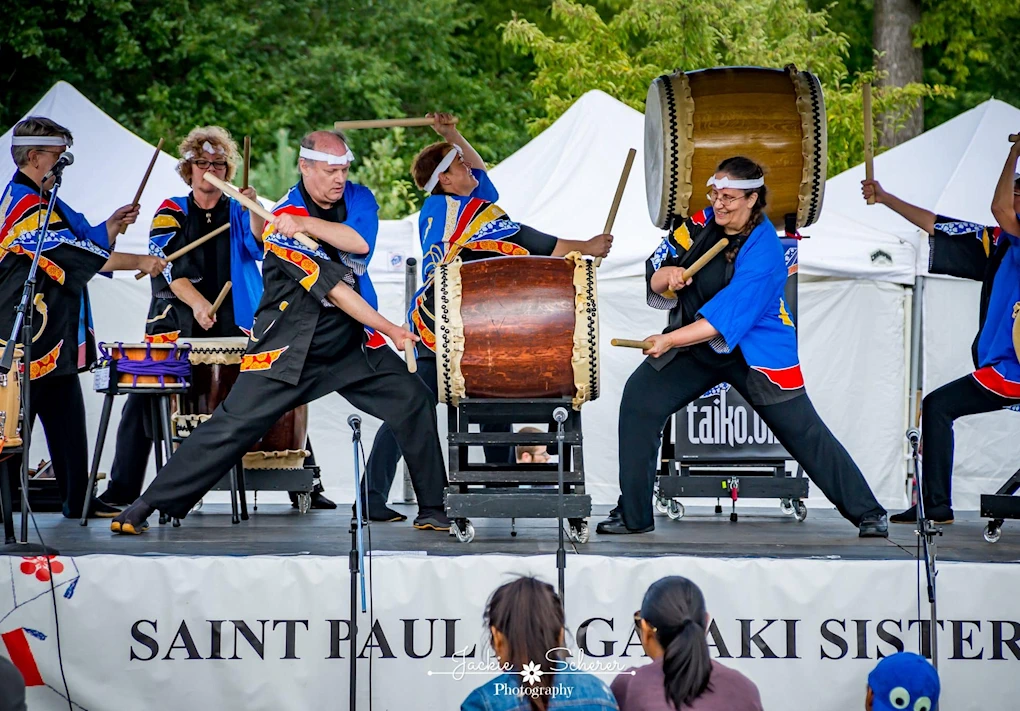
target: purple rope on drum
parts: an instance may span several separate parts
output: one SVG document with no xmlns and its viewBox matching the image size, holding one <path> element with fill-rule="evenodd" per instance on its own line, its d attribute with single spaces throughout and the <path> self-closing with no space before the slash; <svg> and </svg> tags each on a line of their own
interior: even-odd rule
<svg viewBox="0 0 1020 711">
<path fill-rule="evenodd" d="M 191 349 L 190 345 L 179 346 L 174 343 L 165 360 L 156 360 L 152 358 L 152 344 L 146 344 L 146 354 L 143 360 L 129 360 L 125 352 L 122 341 L 114 344 L 100 343 L 100 349 L 106 359 L 114 359 L 107 347 L 120 354 L 117 359 L 117 371 L 124 374 L 133 375 L 133 385 L 137 386 L 137 380 L 139 376 L 150 376 L 158 378 L 160 387 L 166 387 L 165 377 L 175 377 L 182 381 L 187 380 L 191 374 L 191 366 L 188 356 Z"/>
</svg>

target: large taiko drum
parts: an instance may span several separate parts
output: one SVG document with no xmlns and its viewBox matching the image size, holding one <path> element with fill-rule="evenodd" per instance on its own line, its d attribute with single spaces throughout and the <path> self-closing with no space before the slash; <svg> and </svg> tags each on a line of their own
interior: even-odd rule
<svg viewBox="0 0 1020 711">
<path fill-rule="evenodd" d="M 652 81 L 647 95 L 645 117 L 645 179 L 650 219 L 657 227 L 666 228 L 673 216 L 687 217 L 708 206 L 706 183 L 722 160 L 739 155 L 753 159 L 765 167 L 769 214 L 780 228 L 787 215 L 796 215 L 796 227 L 804 227 L 819 220 L 825 186 L 827 138 L 826 115 L 821 86 L 816 76 L 791 65 L 784 70 L 749 67 L 718 68 L 661 76 Z"/>
<path fill-rule="evenodd" d="M 206 338 L 180 339 L 191 346 L 189 359 L 192 367 L 192 386 L 181 398 L 178 414 L 174 416 L 175 426 L 179 436 L 187 436 L 196 427 L 210 417 L 218 405 L 225 400 L 240 373 L 240 365 L 248 342 L 244 337 L 230 338 Z M 243 465 L 249 469 L 301 469 L 308 454 L 305 448 L 308 417 L 308 405 L 302 405 L 283 415 L 243 458 Z"/>
<path fill-rule="evenodd" d="M 458 259 L 439 267 L 435 283 L 436 352 L 440 401 L 455 405 L 464 397 L 495 398 L 538 398 L 571 397 L 576 410 L 585 402 L 599 397 L 597 292 L 594 263 L 573 252 L 565 258 L 541 257 L 506 257 L 462 262 Z"/>
<path fill-rule="evenodd" d="M 21 430 L 21 392 L 20 388 L 21 368 L 21 363 L 24 353 L 20 348 L 16 348 L 13 363 L 9 372 L 5 374 L 0 374 L 0 452 L 5 447 L 17 447 L 22 445 Z"/>
</svg>

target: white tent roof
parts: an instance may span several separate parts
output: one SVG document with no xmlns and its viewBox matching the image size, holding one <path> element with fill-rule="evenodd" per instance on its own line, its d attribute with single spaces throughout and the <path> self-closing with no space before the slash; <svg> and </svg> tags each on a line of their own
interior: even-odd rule
<svg viewBox="0 0 1020 711">
<path fill-rule="evenodd" d="M 26 115 L 39 115 L 47 117 L 68 128 L 75 137 L 71 150 L 76 161 L 67 170 L 59 196 L 73 208 L 83 214 L 94 225 L 107 219 L 114 210 L 132 200 L 156 148 L 116 122 L 67 82 L 56 83 Z M 162 151 L 141 199 L 139 218 L 117 242 L 117 251 L 147 253 L 148 232 L 150 221 L 164 198 L 189 192 L 187 188 L 175 171 L 176 159 Z M 17 170 L 10 156 L 13 127 L 0 137 L 0 162 L 6 161 L 8 174 Z"/>
<path fill-rule="evenodd" d="M 986 224 L 994 222 L 990 212 L 991 196 L 1008 148 L 1006 136 L 1020 125 L 1020 109 L 993 98 L 941 125 L 876 157 L 875 176 L 885 188 L 908 202 L 927 208 L 937 213 Z M 801 244 L 801 266 L 808 273 L 912 283 L 915 273 L 926 274 L 928 255 L 927 245 L 920 230 L 884 206 L 867 206 L 861 196 L 859 184 L 866 174 L 862 163 L 828 180 L 822 218 L 818 223 L 803 231 L 812 237 Z"/>
</svg>

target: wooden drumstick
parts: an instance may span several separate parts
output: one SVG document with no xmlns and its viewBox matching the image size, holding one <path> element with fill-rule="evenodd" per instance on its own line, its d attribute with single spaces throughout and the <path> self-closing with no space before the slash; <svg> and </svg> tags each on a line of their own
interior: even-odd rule
<svg viewBox="0 0 1020 711">
<path fill-rule="evenodd" d="M 229 222 L 208 233 L 192 243 L 170 254 L 166 259 L 168 263 L 172 262 L 182 256 L 202 245 L 230 228 Z M 138 272 L 135 276 L 136 281 L 143 278 L 148 275 L 143 272 Z"/>
<path fill-rule="evenodd" d="M 249 187 L 250 167 L 251 143 L 251 137 L 247 135 L 244 138 L 244 148 L 243 181 L 242 189 L 246 189 Z"/>
<path fill-rule="evenodd" d="M 244 195 L 235 187 L 219 179 L 207 172 L 203 176 L 206 181 L 213 185 L 232 198 L 236 200 L 260 217 L 275 225 L 275 216 L 269 211 L 264 208 L 257 202 L 250 199 Z M 318 248 L 317 243 L 304 233 L 297 232 L 292 237 L 310 249 L 314 250 Z"/>
<path fill-rule="evenodd" d="M 431 126 L 435 123 L 433 117 L 423 117 L 419 118 L 405 118 L 362 120 L 338 121 L 334 124 L 335 128 L 339 130 L 408 127 L 422 127 Z M 455 124 L 458 123 L 458 118 L 453 118 L 449 123 Z"/>
<path fill-rule="evenodd" d="M 160 154 L 165 139 L 161 137 L 159 140 L 147 169 L 131 204 L 134 206 L 138 206 L 143 193 L 155 164 Z M 120 230 L 120 234 L 125 234 L 128 226 L 125 223 Z"/>
<path fill-rule="evenodd" d="M 703 268 L 729 244 L 728 238 L 722 238 L 688 268 L 683 271 L 682 277 L 682 281 L 685 282 L 692 278 Z M 667 290 L 661 295 L 665 298 L 670 299 L 676 298 L 676 293 L 671 290 Z"/>
<path fill-rule="evenodd" d="M 232 287 L 232 282 L 227 280 L 216 299 L 212 305 L 210 312 L 210 316 L 214 315 L 223 304 Z"/>
<path fill-rule="evenodd" d="M 865 167 L 866 179 L 870 181 L 874 179 L 874 167 L 873 162 L 874 158 L 872 104 L 871 83 L 865 83 L 862 88 L 864 131 L 864 145 Z M 867 200 L 867 204 L 871 205 L 875 204 L 875 199 L 873 193 Z"/>
<path fill-rule="evenodd" d="M 414 350 L 414 341 L 410 339 L 405 339 L 403 345 L 404 354 L 408 372 L 413 374 L 417 372 L 417 367 L 416 358 Z M 410 324 L 405 324 L 408 330 L 410 330 Z"/>
<path fill-rule="evenodd" d="M 654 345 L 652 341 L 643 340 L 643 341 L 624 339 L 611 339 L 611 345 L 618 347 L 635 348 L 643 350 L 649 349 Z"/>
<path fill-rule="evenodd" d="M 606 223 L 602 234 L 611 234 L 619 207 L 629 176 L 636 154 L 636 149 L 631 148 L 628 152 Z M 602 257 L 596 257 L 595 262 L 595 268 L 599 267 L 602 261 Z"/>
</svg>

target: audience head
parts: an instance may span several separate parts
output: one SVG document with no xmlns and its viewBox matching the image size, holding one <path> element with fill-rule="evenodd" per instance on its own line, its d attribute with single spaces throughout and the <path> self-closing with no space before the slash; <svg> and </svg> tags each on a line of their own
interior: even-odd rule
<svg viewBox="0 0 1020 711">
<path fill-rule="evenodd" d="M 516 461 L 519 463 L 536 463 L 541 464 L 548 463 L 551 458 L 547 445 L 520 445 L 516 447 Z M 540 429 L 529 425 L 519 429 L 519 433 L 539 433 L 544 432 Z"/>
<path fill-rule="evenodd" d="M 708 688 L 711 671 L 711 660 L 705 632 L 709 620 L 702 591 L 693 582 L 681 576 L 668 576 L 653 583 L 646 592 L 639 612 L 635 613 L 635 624 L 641 636 L 642 645 L 648 655 L 654 659 L 662 658 L 666 695 L 677 709 L 692 702 Z"/>
<path fill-rule="evenodd" d="M 869 675 L 865 707 L 866 711 L 930 711 L 937 705 L 940 692 L 940 683 L 937 671 L 924 657 L 914 653 L 900 652 L 884 658 L 876 666 Z"/>
<path fill-rule="evenodd" d="M 565 618 L 561 600 L 552 586 L 533 577 L 521 577 L 496 589 L 488 601 L 485 614 L 485 622 L 489 629 L 491 642 L 502 667 L 519 671 L 529 663 L 538 664 L 545 673 L 534 687 L 536 693 L 528 694 L 532 709 L 544 711 L 550 697 L 536 687 L 552 687 L 553 665 L 549 658 L 557 658 L 556 652 L 564 643 Z"/>
<path fill-rule="evenodd" d="M 4 657 L 0 657 L 0 711 L 26 711 L 26 685 L 21 673 L 14 664 Z"/>
</svg>

